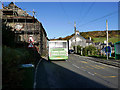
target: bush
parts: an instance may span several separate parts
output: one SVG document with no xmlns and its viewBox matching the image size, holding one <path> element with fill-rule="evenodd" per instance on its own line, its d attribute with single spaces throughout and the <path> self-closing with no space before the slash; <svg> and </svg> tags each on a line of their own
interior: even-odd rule
<svg viewBox="0 0 120 90">
<path fill-rule="evenodd" d="M 23 48 L 23 46 L 26 47 L 28 46 L 27 43 L 23 42 L 20 43 L 22 44 L 19 44 L 15 43 L 15 35 L 13 31 L 11 30 L 12 28 L 3 23 L 2 26 L 2 42 L 3 40 L 2 44 L 3 48 L 2 49 L 2 70 L 3 68 L 2 76 L 3 74 L 2 80 L 3 78 L 2 83 L 3 90 L 5 88 L 15 88 L 22 87 L 21 81 L 24 79 L 24 71 L 19 69 L 19 66 L 22 64 L 34 64 L 36 67 L 36 65 L 38 62 L 40 58 L 40 56 L 36 50 L 37 49 L 33 49 Z"/>
<path fill-rule="evenodd" d="M 85 48 L 87 47 L 83 48 L 83 56 L 86 56 L 87 54 L 87 48 Z"/>
<path fill-rule="evenodd" d="M 115 57 L 115 52 L 110 55 L 113 57 Z"/>
<path fill-rule="evenodd" d="M 6 88 L 12 87 L 11 88 L 21 87 L 20 81 L 21 82 L 24 76 L 23 73 L 23 71 L 19 71 L 18 66 L 19 64 L 20 66 L 19 61 L 20 63 L 20 58 L 19 53 L 12 49 L 5 46 L 4 45 L 3 49 L 2 53 L 3 51 L 2 61 L 2 65 L 3 73 L 2 71 L 3 78 L 2 76 L 3 80 L 2 79 L 3 83 L 2 81 L 3 87 L 3 89 Z"/>
<path fill-rule="evenodd" d="M 87 47 L 83 48 L 83 54 L 84 56 L 89 55 L 97 55 L 96 47 L 92 46 L 93 45 L 88 45 L 90 46 L 85 46 Z"/>
<path fill-rule="evenodd" d="M 40 58 L 40 56 L 35 49 L 33 52 L 33 49 L 19 48 L 13 48 L 15 49 L 11 48 L 7 47 L 8 46 L 3 46 L 2 51 L 3 55 L 2 58 L 3 74 L 2 72 L 3 76 L 3 88 L 10 88 L 8 87 L 15 88 L 22 87 L 21 81 L 23 80 L 24 76 L 24 71 L 19 69 L 19 66 L 22 64 L 30 64 L 30 63 L 35 65 L 35 67 Z"/>
</svg>

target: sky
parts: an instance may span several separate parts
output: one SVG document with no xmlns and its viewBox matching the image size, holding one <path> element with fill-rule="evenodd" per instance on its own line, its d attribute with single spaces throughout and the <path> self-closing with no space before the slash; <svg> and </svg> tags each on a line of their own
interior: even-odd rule
<svg viewBox="0 0 120 90">
<path fill-rule="evenodd" d="M 45 29 L 46 32 L 49 39 L 57 38 L 61 37 L 65 37 L 74 33 L 74 22 L 76 22 L 76 29 L 80 31 L 78 32 L 98 31 L 102 31 L 106 30 L 106 20 L 108 20 L 108 30 L 118 30 L 118 2 L 15 2 L 16 5 L 24 10 L 28 11 L 32 11 L 34 9 L 35 13 L 36 12 L 35 16 L 42 24 Z M 5 6 L 9 4 L 11 2 L 4 2 L 4 4 Z M 32 13 L 28 13 L 31 15 L 32 15 Z"/>
</svg>

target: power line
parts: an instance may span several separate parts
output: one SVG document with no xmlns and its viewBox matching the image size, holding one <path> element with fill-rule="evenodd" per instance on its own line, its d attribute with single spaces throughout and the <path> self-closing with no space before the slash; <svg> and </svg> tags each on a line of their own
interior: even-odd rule
<svg viewBox="0 0 120 90">
<path fill-rule="evenodd" d="M 81 2 L 79 12 L 80 12 L 77 18 L 77 19 L 82 15 L 84 10 L 83 5 Z"/>
<path fill-rule="evenodd" d="M 82 22 L 88 14 L 94 5 L 95 3 L 94 1 L 89 7 L 85 14 L 84 14 L 82 18 L 83 20 L 80 21 Z M 77 26 L 79 24 L 78 22 Z"/>
<path fill-rule="evenodd" d="M 66 12 L 66 10 L 65 10 L 63 5 L 62 2 L 59 2 L 60 5 L 68 21 L 70 20 L 68 14 Z M 70 22 L 69 24 L 71 24 Z"/>
<path fill-rule="evenodd" d="M 77 26 L 80 27 L 85 26 L 87 24 L 98 21 L 99 20 L 112 15 L 117 13 L 119 11 L 115 11 L 113 12 L 108 14 L 99 18 L 95 19 L 84 24 Z"/>
</svg>

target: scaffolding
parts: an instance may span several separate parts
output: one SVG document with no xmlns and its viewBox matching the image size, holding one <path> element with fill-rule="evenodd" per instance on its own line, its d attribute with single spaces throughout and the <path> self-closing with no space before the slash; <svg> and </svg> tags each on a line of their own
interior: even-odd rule
<svg viewBox="0 0 120 90">
<path fill-rule="evenodd" d="M 15 8 L 17 7 L 13 4 L 12 8 L 3 8 L 2 10 L 3 14 L 2 18 L 3 16 L 2 22 L 5 22 L 7 25 L 12 27 L 13 28 L 12 31 L 14 31 L 16 36 L 16 42 L 22 41 L 28 43 L 29 35 L 33 35 L 33 37 L 35 40 L 34 44 L 38 47 L 39 47 L 39 52 L 42 53 L 43 49 L 42 51 L 43 47 L 45 50 L 44 46 L 46 46 L 44 42 L 45 41 L 46 41 L 47 37 L 46 33 L 42 25 L 34 16 L 35 16 L 35 12 L 34 10 L 32 11 L 26 11 L 26 10 L 24 11 L 19 8 Z M 33 16 L 31 16 L 26 12 L 31 12 Z M 21 16 L 21 12 L 23 12 L 22 14 Z M 21 27 L 19 26 L 22 25 Z M 44 38 L 45 40 L 43 40 Z"/>
</svg>

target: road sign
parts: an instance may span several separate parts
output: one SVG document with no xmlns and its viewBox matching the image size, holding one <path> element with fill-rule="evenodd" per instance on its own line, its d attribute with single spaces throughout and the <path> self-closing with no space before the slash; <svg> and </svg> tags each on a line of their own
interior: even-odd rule
<svg viewBox="0 0 120 90">
<path fill-rule="evenodd" d="M 29 42 L 34 42 L 34 40 L 32 36 L 29 37 Z"/>
<path fill-rule="evenodd" d="M 106 52 L 111 53 L 111 47 L 109 46 L 107 47 L 106 45 L 105 50 L 105 54 Z"/>
<path fill-rule="evenodd" d="M 34 48 L 34 46 L 32 42 L 28 45 L 28 48 Z"/>
</svg>

